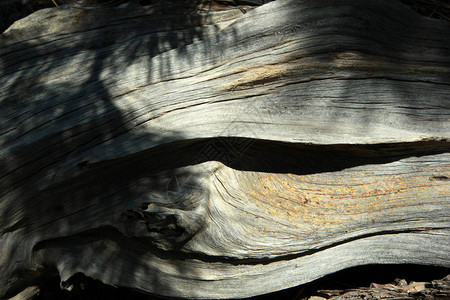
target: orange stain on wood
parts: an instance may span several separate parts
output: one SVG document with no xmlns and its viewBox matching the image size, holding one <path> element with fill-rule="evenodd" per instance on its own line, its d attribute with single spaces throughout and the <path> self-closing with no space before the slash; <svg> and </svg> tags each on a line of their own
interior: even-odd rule
<svg viewBox="0 0 450 300">
<path fill-rule="evenodd" d="M 249 88 L 253 87 L 257 85 L 262 85 L 278 80 L 288 72 L 287 65 L 283 64 L 279 64 L 275 65 L 267 65 L 255 67 L 247 69 L 242 69 L 236 70 L 236 73 L 242 73 L 242 76 L 225 87 L 228 90 L 237 90 Z"/>
<path fill-rule="evenodd" d="M 342 176 L 327 173 L 308 175 L 280 174 L 260 174 L 248 172 L 246 182 L 252 182 L 252 184 L 242 184 L 241 188 L 245 191 L 249 199 L 260 209 L 270 217 L 277 220 L 287 220 L 290 224 L 317 228 L 350 225 L 357 222 L 374 221 L 412 209 L 426 209 L 427 197 L 432 197 L 436 194 L 448 193 L 449 187 L 448 181 L 437 181 L 430 184 L 429 176 L 416 176 L 390 175 L 366 176 L 357 172 L 348 173 Z M 421 207 L 416 206 L 417 197 L 422 198 Z M 441 194 L 440 198 L 445 199 Z"/>
</svg>

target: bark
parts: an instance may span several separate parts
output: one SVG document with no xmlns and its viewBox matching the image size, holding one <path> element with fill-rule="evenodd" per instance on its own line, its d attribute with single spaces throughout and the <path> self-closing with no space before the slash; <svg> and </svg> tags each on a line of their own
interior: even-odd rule
<svg viewBox="0 0 450 300">
<path fill-rule="evenodd" d="M 167 3 L 140 7 L 129 5 L 96 9 L 81 8 L 74 5 L 42 10 L 20 20 L 0 36 L 0 145 L 0 296 L 11 297 L 56 271 L 65 287 L 74 274 L 81 273 L 108 284 L 122 286 L 164 296 L 195 298 L 238 298 L 262 294 L 302 284 L 348 267 L 367 264 L 419 264 L 449 267 L 450 239 L 449 215 L 450 139 L 450 23 L 424 18 L 396 1 L 315 1 L 281 0 L 258 6 L 191 5 Z"/>
</svg>

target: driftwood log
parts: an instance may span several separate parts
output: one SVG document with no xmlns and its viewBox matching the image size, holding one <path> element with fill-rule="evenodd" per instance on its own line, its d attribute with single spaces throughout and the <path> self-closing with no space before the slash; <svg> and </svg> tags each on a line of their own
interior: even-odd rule
<svg viewBox="0 0 450 300">
<path fill-rule="evenodd" d="M 17 22 L 0 37 L 0 297 L 11 297 L 30 286 L 35 286 L 53 271 L 58 273 L 64 287 L 77 272 L 112 285 L 123 286 L 158 295 L 191 298 L 239 298 L 266 293 L 302 284 L 345 268 L 367 264 L 417 264 L 450 267 L 450 120 L 450 23 L 421 17 L 398 1 L 325 1 L 278 0 L 257 7 L 246 5 L 225 7 L 213 3 L 194 5 L 169 2 L 140 7 L 131 4 L 98 9 L 69 5 L 39 11 Z"/>
</svg>

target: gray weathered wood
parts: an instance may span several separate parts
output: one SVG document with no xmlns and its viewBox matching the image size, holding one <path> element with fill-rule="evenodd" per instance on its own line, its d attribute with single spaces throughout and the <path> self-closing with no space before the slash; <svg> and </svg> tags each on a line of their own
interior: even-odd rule
<svg viewBox="0 0 450 300">
<path fill-rule="evenodd" d="M 79 272 L 112 285 L 125 286 L 160 295 L 193 298 L 238 298 L 261 294 L 305 283 L 344 268 L 371 263 L 409 263 L 450 267 L 449 187 L 450 167 L 450 24 L 421 17 L 395 1 L 317 1 L 279 0 L 256 7 L 229 7 L 158 4 L 146 7 L 124 6 L 91 10 L 69 6 L 39 11 L 17 22 L 0 37 L 0 296 L 10 297 L 57 271 L 63 282 Z"/>
</svg>

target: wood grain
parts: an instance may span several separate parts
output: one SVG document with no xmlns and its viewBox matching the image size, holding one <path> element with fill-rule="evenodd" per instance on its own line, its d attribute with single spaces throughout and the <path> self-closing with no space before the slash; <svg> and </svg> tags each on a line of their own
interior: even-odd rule
<svg viewBox="0 0 450 300">
<path fill-rule="evenodd" d="M 220 7 L 188 4 L 160 3 L 144 7 L 130 5 L 97 9 L 83 9 L 68 5 L 37 12 L 11 26 L 0 38 L 0 297 L 12 297 L 29 286 L 37 285 L 50 274 L 59 274 L 63 283 L 79 272 L 108 284 L 131 287 L 144 292 L 170 297 L 199 298 L 244 298 L 303 284 L 348 267 L 369 264 L 419 264 L 449 267 L 450 239 L 449 217 L 450 139 L 450 23 L 421 17 L 402 4 L 392 1 L 320 1 L 278 0 L 259 6 Z"/>
</svg>

